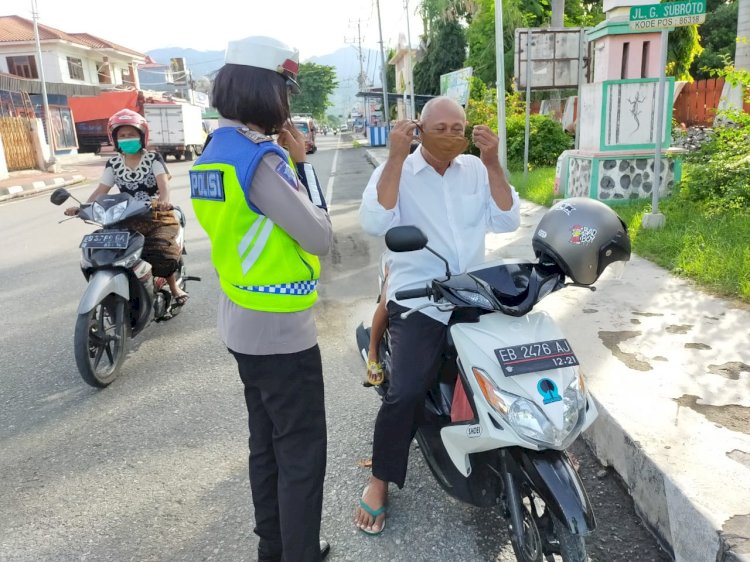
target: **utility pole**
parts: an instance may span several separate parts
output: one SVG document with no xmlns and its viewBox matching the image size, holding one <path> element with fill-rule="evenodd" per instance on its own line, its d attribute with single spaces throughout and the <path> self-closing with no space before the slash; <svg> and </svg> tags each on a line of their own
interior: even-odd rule
<svg viewBox="0 0 750 562">
<path fill-rule="evenodd" d="M 355 49 L 357 50 L 360 70 L 358 77 L 357 76 L 358 87 L 360 91 L 365 91 L 367 87 L 367 78 L 364 69 L 364 59 L 362 47 L 361 24 L 361 20 L 357 19 L 357 40 L 349 40 L 345 38 L 345 43 L 353 43 L 356 41 Z"/>
<path fill-rule="evenodd" d="M 409 0 L 404 0 L 404 5 L 406 13 L 407 37 L 408 77 L 408 87 L 410 99 L 411 119 L 416 119 L 415 101 L 414 92 L 414 79 L 412 55 L 412 49 L 410 33 L 409 4 Z"/>
<path fill-rule="evenodd" d="M 42 58 L 42 54 L 38 26 L 38 17 L 37 4 L 36 0 L 32 0 L 32 14 L 37 54 L 39 60 L 38 69 L 41 84 L 43 107 L 43 120 L 50 150 L 50 157 L 48 161 L 48 171 L 56 171 L 55 143 L 54 136 L 51 125 L 51 118 L 47 95 L 46 83 L 44 73 L 44 64 Z"/>
<path fill-rule="evenodd" d="M 381 57 L 382 82 L 383 96 L 383 105 L 384 113 L 383 118 L 386 126 L 389 130 L 390 126 L 388 98 L 388 94 L 387 73 L 383 40 L 380 7 L 380 0 L 376 0 L 378 23 L 379 30 Z"/>
<path fill-rule="evenodd" d="M 506 114 L 505 85 L 504 52 L 504 40 L 502 10 L 502 0 L 495 0 L 495 28 L 496 50 L 496 77 L 498 129 L 499 143 L 499 157 L 502 167 L 507 170 Z"/>
</svg>

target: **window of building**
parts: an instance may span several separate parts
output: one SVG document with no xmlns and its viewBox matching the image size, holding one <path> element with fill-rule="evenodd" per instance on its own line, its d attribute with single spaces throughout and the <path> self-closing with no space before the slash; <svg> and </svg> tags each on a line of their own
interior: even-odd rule
<svg viewBox="0 0 750 562">
<path fill-rule="evenodd" d="M 107 58 L 105 56 L 105 60 L 97 63 L 98 82 L 101 84 L 112 84 L 112 77 L 110 64 Z"/>
<path fill-rule="evenodd" d="M 622 57 L 621 68 L 621 79 L 626 79 L 627 75 L 629 52 L 630 43 L 626 41 L 623 45 Z"/>
<path fill-rule="evenodd" d="M 650 41 L 644 41 L 643 45 L 641 65 L 641 78 L 647 78 L 650 53 Z"/>
<path fill-rule="evenodd" d="M 81 59 L 71 57 L 67 57 L 67 62 L 69 73 L 70 78 L 74 80 L 78 80 L 83 81 L 84 77 L 83 67 Z"/>
<path fill-rule="evenodd" d="M 34 56 L 11 56 L 6 58 L 9 73 L 13 75 L 25 78 L 36 79 L 39 77 L 37 71 L 36 61 Z"/>
<path fill-rule="evenodd" d="M 131 64 L 126 68 L 121 70 L 121 81 L 123 85 L 135 87 L 135 82 L 134 78 L 135 74 L 135 70 Z"/>
</svg>

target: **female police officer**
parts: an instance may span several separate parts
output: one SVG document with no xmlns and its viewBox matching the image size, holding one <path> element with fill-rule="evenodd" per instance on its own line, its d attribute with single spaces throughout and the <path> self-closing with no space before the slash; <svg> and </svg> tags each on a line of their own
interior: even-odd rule
<svg viewBox="0 0 750 562">
<path fill-rule="evenodd" d="M 218 73 L 213 86 L 213 104 L 222 117 L 190 174 L 192 201 L 197 218 L 212 242 L 212 259 L 221 287 L 218 315 L 219 335 L 237 362 L 247 407 L 250 436 L 249 473 L 261 561 L 307 562 L 320 560 L 330 549 L 319 537 L 326 454 L 326 430 L 321 359 L 312 308 L 316 300 L 320 266 L 318 257 L 327 254 L 332 242 L 332 227 L 315 173 L 305 159 L 305 140 L 291 123 L 287 91 L 297 92 L 298 52 L 269 37 L 252 37 L 228 43 L 224 65 Z M 270 137 L 278 133 L 277 143 Z"/>
</svg>

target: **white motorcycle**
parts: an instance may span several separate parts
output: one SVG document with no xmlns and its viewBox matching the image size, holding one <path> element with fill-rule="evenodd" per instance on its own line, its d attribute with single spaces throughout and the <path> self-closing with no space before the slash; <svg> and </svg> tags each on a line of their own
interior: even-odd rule
<svg viewBox="0 0 750 562">
<path fill-rule="evenodd" d="M 595 518 L 584 487 L 564 450 L 597 418 L 596 408 L 586 389 L 575 352 L 553 319 L 546 312 L 531 312 L 535 304 L 548 295 L 569 285 L 591 286 L 609 264 L 630 260 L 630 242 L 625 223 L 605 204 L 585 198 L 568 199 L 553 206 L 541 220 L 532 239 L 538 262 L 500 261 L 468 273 L 451 275 L 446 260 L 427 246 L 427 237 L 415 226 L 398 226 L 388 231 L 385 244 L 393 252 L 428 250 L 446 262 L 446 275 L 423 288 L 397 291 L 396 300 L 425 297 L 431 300 L 402 314 L 402 318 L 430 306 L 453 312 L 449 327 L 449 348 L 435 384 L 426 397 L 424 419 L 415 434 L 429 468 L 443 489 L 455 498 L 480 507 L 499 506 L 509 523 L 512 547 L 519 562 L 553 561 L 557 555 L 565 562 L 588 561 L 584 537 L 595 529 Z M 385 397 L 392 363 L 388 332 L 380 343 L 379 356 L 385 367 L 386 382 L 374 388 Z M 366 363 L 371 331 L 362 325 L 357 328 L 357 344 Z"/>
</svg>

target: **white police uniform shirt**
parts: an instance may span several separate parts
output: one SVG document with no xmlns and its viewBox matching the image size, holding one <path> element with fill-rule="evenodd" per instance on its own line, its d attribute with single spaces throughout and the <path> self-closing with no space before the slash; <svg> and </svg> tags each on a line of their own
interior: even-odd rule
<svg viewBox="0 0 750 562">
<path fill-rule="evenodd" d="M 443 176 L 425 161 L 420 148 L 406 158 L 402 169 L 397 203 L 393 209 L 387 210 L 377 200 L 377 187 L 384 165 L 379 166 L 372 175 L 364 192 L 359 212 L 363 229 L 371 235 L 382 236 L 393 226 L 408 225 L 418 226 L 428 238 L 428 246 L 448 260 L 451 273 L 462 273 L 485 261 L 485 236 L 487 232 L 512 232 L 520 226 L 520 201 L 515 189 L 511 187 L 513 202 L 511 210 L 502 211 L 492 199 L 487 170 L 478 157 L 471 155 L 461 155 L 453 160 Z M 433 279 L 445 277 L 445 263 L 426 250 L 402 253 L 388 252 L 386 258 L 390 265 L 388 278 L 387 299 L 409 308 L 428 302 L 427 298 L 410 299 L 399 302 L 395 298 L 395 291 L 424 287 Z M 451 313 L 428 307 L 421 312 L 447 325 Z"/>
</svg>

